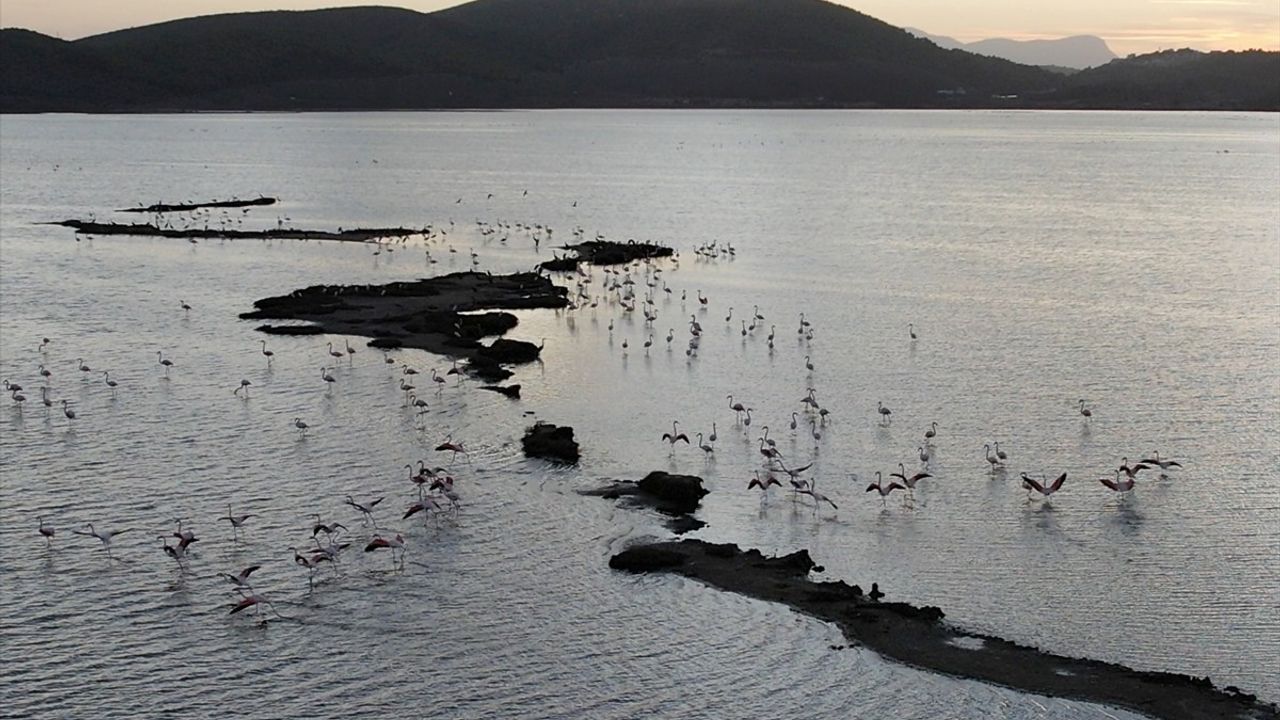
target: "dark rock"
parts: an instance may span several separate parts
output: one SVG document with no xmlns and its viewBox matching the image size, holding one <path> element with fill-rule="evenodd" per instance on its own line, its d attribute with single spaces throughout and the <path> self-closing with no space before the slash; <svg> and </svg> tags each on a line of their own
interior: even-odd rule
<svg viewBox="0 0 1280 720">
<path fill-rule="evenodd" d="M 480 389 L 495 392 L 503 395 L 509 398 L 516 399 L 520 398 L 521 384 L 515 384 L 508 386 L 486 385 L 480 387 Z"/>
<path fill-rule="evenodd" d="M 649 474 L 637 484 L 640 491 L 661 501 L 659 508 L 669 512 L 688 513 L 694 512 L 702 499 L 709 492 L 702 487 L 702 479 L 695 476 L 677 475 L 656 471 Z"/>
<path fill-rule="evenodd" d="M 610 568 L 632 572 L 646 572 L 683 565 L 688 558 L 685 554 L 677 551 L 649 546 L 640 546 L 625 550 L 611 557 L 609 563 Z"/>
<path fill-rule="evenodd" d="M 706 526 L 705 522 L 697 519 L 685 514 L 681 514 L 671 518 L 665 523 L 668 528 L 677 535 L 681 535 L 689 532 L 698 530 Z"/>
<path fill-rule="evenodd" d="M 511 377 L 514 373 L 501 366 L 498 362 L 482 357 L 473 357 L 467 362 L 466 370 L 470 375 L 491 383 L 501 382 Z"/>
<path fill-rule="evenodd" d="M 486 359 L 501 363 L 517 364 L 531 362 L 537 359 L 540 353 L 540 348 L 532 343 L 517 340 L 497 339 L 491 345 L 480 348 L 477 355 Z"/>
<path fill-rule="evenodd" d="M 707 543 L 704 547 L 704 552 L 710 556 L 720 558 L 730 558 L 734 557 L 740 553 L 740 549 L 736 544 L 728 543 Z"/>
<path fill-rule="evenodd" d="M 576 463 L 579 459 L 579 447 L 573 436 L 573 428 L 566 426 L 562 427 L 547 423 L 538 422 L 527 429 L 522 441 L 523 450 L 526 455 L 566 463 Z"/>
<path fill-rule="evenodd" d="M 324 334 L 324 328 L 312 325 L 287 325 L 281 326 L 264 325 L 254 328 L 258 331 L 269 334 L 289 336 L 307 336 Z"/>
</svg>

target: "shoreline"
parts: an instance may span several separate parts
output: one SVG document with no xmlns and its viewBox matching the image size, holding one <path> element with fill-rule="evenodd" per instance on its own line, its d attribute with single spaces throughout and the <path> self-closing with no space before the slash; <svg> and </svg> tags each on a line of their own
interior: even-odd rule
<svg viewBox="0 0 1280 720">
<path fill-rule="evenodd" d="M 946 624 L 942 609 L 897 602 L 877 602 L 864 595 L 860 587 L 839 581 L 820 582 L 808 579 L 811 570 L 821 571 L 804 549 L 783 557 L 766 558 L 757 550 L 742 551 L 736 545 L 684 539 L 633 546 L 610 558 L 609 567 L 632 572 L 665 572 L 678 574 L 716 588 L 783 605 L 799 612 L 836 624 L 851 643 L 861 645 L 893 661 L 937 673 L 984 682 L 1036 694 L 1103 704 L 1169 720 L 1215 720 L 1223 718 L 1280 719 L 1280 708 L 1232 687 L 1216 688 L 1209 679 L 1164 672 L 1141 671 L 1104 661 L 1061 656 L 990 635 L 970 632 Z"/>
</svg>

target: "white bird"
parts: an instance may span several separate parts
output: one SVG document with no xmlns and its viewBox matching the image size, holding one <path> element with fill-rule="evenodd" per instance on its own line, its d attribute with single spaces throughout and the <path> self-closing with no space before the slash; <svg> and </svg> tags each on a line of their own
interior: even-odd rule
<svg viewBox="0 0 1280 720">
<path fill-rule="evenodd" d="M 230 522 L 233 529 L 233 539 L 235 539 L 246 521 L 253 516 L 252 514 L 232 515 L 232 506 L 228 503 L 227 515 L 222 518 Z"/>
<path fill-rule="evenodd" d="M 111 541 L 117 536 L 126 532 L 133 530 L 133 528 L 128 528 L 116 531 L 97 531 L 92 523 L 86 523 L 85 527 L 89 529 L 86 533 L 84 530 L 72 530 L 75 534 L 94 537 L 100 540 L 108 555 L 109 559 L 113 559 L 111 552 Z"/>
</svg>

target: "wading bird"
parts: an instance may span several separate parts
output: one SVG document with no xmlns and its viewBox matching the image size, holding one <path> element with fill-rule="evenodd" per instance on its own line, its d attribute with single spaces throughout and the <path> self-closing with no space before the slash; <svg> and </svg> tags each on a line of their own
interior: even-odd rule
<svg viewBox="0 0 1280 720">
<path fill-rule="evenodd" d="M 87 528 L 87 532 L 83 530 L 72 530 L 74 534 L 89 536 L 99 539 L 107 553 L 109 559 L 113 559 L 111 551 L 111 541 L 117 536 L 126 532 L 130 532 L 134 528 L 128 528 L 116 531 L 97 531 L 92 523 L 86 523 L 84 527 Z"/>
<path fill-rule="evenodd" d="M 877 410 L 881 417 L 882 423 L 886 424 L 890 422 L 892 412 L 888 407 L 884 407 L 882 403 L 878 401 Z"/>
<path fill-rule="evenodd" d="M 1131 477 L 1124 480 L 1119 479 L 1120 471 L 1116 469 L 1114 479 L 1104 478 L 1100 478 L 1099 482 L 1113 491 L 1121 493 L 1125 493 L 1133 490 L 1135 486 L 1135 480 Z"/>
<path fill-rule="evenodd" d="M 1067 473 L 1063 473 L 1055 479 L 1052 483 L 1048 483 L 1036 480 L 1030 477 L 1024 472 L 1020 476 L 1025 488 L 1027 488 L 1029 498 L 1032 491 L 1038 492 L 1046 499 L 1059 490 L 1060 490 L 1067 477 Z"/>
<path fill-rule="evenodd" d="M 882 473 L 878 470 L 876 473 L 877 481 L 867 486 L 865 492 L 870 492 L 875 491 L 879 493 L 883 506 L 886 502 L 887 497 L 894 489 L 905 490 L 904 486 L 892 481 L 888 486 L 883 484 Z"/>
<path fill-rule="evenodd" d="M 347 495 L 344 503 L 358 510 L 362 515 L 365 522 L 372 525 L 376 528 L 376 522 L 373 518 L 372 513 L 372 509 L 382 501 L 385 497 L 379 497 L 370 501 L 366 504 L 356 502 L 351 495 Z"/>
<path fill-rule="evenodd" d="M 253 517 L 253 514 L 232 515 L 232 505 L 228 503 L 227 515 L 222 518 L 230 522 L 233 530 L 233 540 L 237 540 L 239 532 L 247 519 Z"/>
<path fill-rule="evenodd" d="M 403 567 L 404 554 L 405 546 L 403 537 L 399 534 L 391 538 L 375 535 L 371 541 L 365 546 L 365 552 L 372 552 L 376 550 L 384 548 L 390 550 L 393 563 L 393 569 L 396 565 L 396 550 L 400 552 L 399 565 Z"/>
<path fill-rule="evenodd" d="M 679 441 L 683 440 L 686 444 L 690 444 L 687 435 L 678 431 L 678 421 L 673 421 L 673 427 L 671 433 L 664 433 L 662 436 L 662 440 L 674 448 L 674 445 Z"/>
</svg>

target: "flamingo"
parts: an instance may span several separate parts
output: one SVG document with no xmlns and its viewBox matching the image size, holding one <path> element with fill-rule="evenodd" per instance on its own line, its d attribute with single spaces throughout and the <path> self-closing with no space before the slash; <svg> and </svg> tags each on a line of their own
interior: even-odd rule
<svg viewBox="0 0 1280 720">
<path fill-rule="evenodd" d="M 252 593 L 243 595 L 242 599 L 236 603 L 232 605 L 228 614 L 233 615 L 250 607 L 254 607 L 256 614 L 260 615 L 260 608 L 265 605 L 270 606 L 271 602 L 263 596 L 255 593 Z"/>
<path fill-rule="evenodd" d="M 336 382 L 335 378 L 328 372 L 328 368 L 324 367 L 321 367 L 321 376 L 323 380 L 327 383 L 331 384 Z"/>
<path fill-rule="evenodd" d="M 49 398 L 48 394 L 49 390 L 48 386 L 41 386 L 41 400 L 45 407 L 48 408 L 52 407 L 54 401 Z"/>
<path fill-rule="evenodd" d="M 876 471 L 877 482 L 868 485 L 865 491 L 870 492 L 875 491 L 879 493 L 883 506 L 886 502 L 887 496 L 895 489 L 905 490 L 905 487 L 893 481 L 887 486 L 883 484 L 882 472 Z"/>
<path fill-rule="evenodd" d="M 20 410 L 22 403 L 26 401 L 26 397 L 17 391 L 13 391 L 11 394 L 11 399 L 18 405 Z"/>
<path fill-rule="evenodd" d="M 185 312 L 189 312 L 192 308 L 190 305 L 185 302 L 185 300 L 180 300 L 180 306 Z"/>
<path fill-rule="evenodd" d="M 435 368 L 431 368 L 431 381 L 437 384 L 438 392 L 442 390 L 442 386 L 447 382 L 445 378 L 438 375 Z"/>
<path fill-rule="evenodd" d="M 109 559 L 113 559 L 111 551 L 111 543 L 113 538 L 119 535 L 133 530 L 133 528 L 128 528 L 116 531 L 97 531 L 92 523 L 86 523 L 84 527 L 89 531 L 79 530 L 72 530 L 74 534 L 94 537 L 100 540 L 103 547 L 106 551 Z"/>
<path fill-rule="evenodd" d="M 766 446 L 765 438 L 761 437 L 759 440 L 759 452 L 766 458 L 772 460 L 780 457 L 780 453 L 773 447 Z"/>
<path fill-rule="evenodd" d="M 649 333 L 647 340 L 642 344 L 647 354 L 648 354 L 649 349 L 653 344 L 653 335 Z"/>
<path fill-rule="evenodd" d="M 897 477 L 903 481 L 904 489 L 910 493 L 919 481 L 924 479 L 934 477 L 926 472 L 919 472 L 909 477 L 905 476 L 905 468 L 903 464 L 899 462 L 899 472 L 890 474 L 891 478 Z"/>
<path fill-rule="evenodd" d="M 813 372 L 815 368 L 813 364 L 810 359 L 810 355 L 805 355 L 805 366 L 809 372 Z"/>
<path fill-rule="evenodd" d="M 930 442 L 936 436 L 937 422 L 931 422 L 930 429 L 926 430 L 924 435 L 926 440 L 926 442 Z"/>
<path fill-rule="evenodd" d="M 321 521 L 319 514 L 312 514 L 316 519 L 313 525 L 313 539 L 317 536 L 319 532 L 325 532 L 327 536 L 332 536 L 338 533 L 338 530 L 347 531 L 346 527 L 340 523 L 335 522 L 331 524 L 326 524 Z"/>
<path fill-rule="evenodd" d="M 918 446 L 918 455 L 922 464 L 923 462 L 927 468 L 930 459 L 930 455 L 927 449 L 922 446 Z"/>
<path fill-rule="evenodd" d="M 314 587 L 314 575 L 316 570 L 321 562 L 331 562 L 332 560 L 328 555 L 318 552 L 308 555 L 302 555 L 296 547 L 289 547 L 288 549 L 294 551 L 294 563 L 309 570 L 309 587 Z"/>
<path fill-rule="evenodd" d="M 792 418 L 790 424 L 790 429 L 793 431 L 797 429 L 798 421 L 798 413 L 794 411 L 791 415 Z"/>
<path fill-rule="evenodd" d="M 38 374 L 44 378 L 46 382 L 51 378 L 52 374 L 42 363 L 38 367 Z"/>
<path fill-rule="evenodd" d="M 810 322 L 806 320 L 805 313 L 801 312 L 800 315 L 800 323 L 799 328 L 797 334 L 802 335 L 805 333 L 807 328 L 810 327 Z"/>
<path fill-rule="evenodd" d="M 233 530 L 233 541 L 237 538 L 239 532 L 247 519 L 253 517 L 253 514 L 232 515 L 232 505 L 228 503 L 227 515 L 221 518 L 230 522 Z"/>
<path fill-rule="evenodd" d="M 103 371 L 104 384 L 110 388 L 114 394 L 116 389 L 118 385 L 117 381 L 110 379 L 109 375 L 109 371 Z"/>
<path fill-rule="evenodd" d="M 433 516 L 443 512 L 443 509 L 433 497 L 429 496 L 425 496 L 413 504 L 409 505 L 402 519 L 406 519 L 419 512 L 423 511 L 427 511 Z"/>
<path fill-rule="evenodd" d="M 63 410 L 65 417 L 69 420 L 74 420 L 76 417 L 76 413 L 68 407 L 68 400 L 64 399 L 61 402 Z"/>
<path fill-rule="evenodd" d="M 1079 403 L 1079 412 L 1084 418 L 1088 419 L 1092 417 L 1092 412 L 1089 408 L 1085 407 L 1085 400 L 1080 398 Z"/>
<path fill-rule="evenodd" d="M 238 395 L 241 390 L 243 390 L 245 394 L 245 398 L 247 399 L 249 395 L 249 388 L 252 383 L 247 379 L 242 379 L 240 382 L 238 387 L 233 391 L 233 395 Z"/>
<path fill-rule="evenodd" d="M 666 341 L 669 346 L 674 338 L 674 332 L 673 328 L 669 328 L 669 332 L 666 336 Z"/>
<path fill-rule="evenodd" d="M 387 538 L 376 534 L 373 539 L 366 545 L 365 552 L 372 552 L 379 549 L 385 548 L 390 550 L 394 568 L 396 564 L 396 551 L 400 550 L 400 563 L 403 567 L 404 552 L 405 546 L 403 538 L 399 533 L 392 538 Z"/>
<path fill-rule="evenodd" d="M 1153 451 L 1152 458 L 1141 460 L 1140 464 L 1159 467 L 1163 470 L 1167 470 L 1172 467 L 1182 468 L 1182 465 L 1176 461 L 1161 459 L 1158 451 Z"/>
<path fill-rule="evenodd" d="M 1100 478 L 1099 482 L 1110 489 L 1116 492 L 1121 493 L 1132 491 L 1135 486 L 1135 481 L 1132 476 L 1124 480 L 1119 479 L 1120 470 L 1116 470 L 1114 479 L 1104 478 Z"/>
<path fill-rule="evenodd" d="M 984 444 L 985 457 L 991 468 L 992 472 L 994 472 L 998 466 L 1002 465 L 1000 458 L 992 453 L 990 445 Z"/>
<path fill-rule="evenodd" d="M 409 391 L 408 396 L 409 405 L 418 408 L 419 414 L 427 411 L 428 403 L 418 398 L 415 393 Z"/>
<path fill-rule="evenodd" d="M 291 423 L 299 432 L 300 437 L 306 436 L 305 435 L 310 426 L 299 417 L 295 417 Z"/>
<path fill-rule="evenodd" d="M 1059 476 L 1051 483 L 1038 481 L 1030 477 L 1024 471 L 1020 476 L 1029 494 L 1033 490 L 1038 492 L 1046 499 L 1061 488 L 1067 477 L 1067 473 L 1063 473 Z"/>
<path fill-rule="evenodd" d="M 914 330 L 914 327 L 912 323 L 908 323 L 909 336 L 911 340 L 916 340 L 917 336 Z"/>
<path fill-rule="evenodd" d="M 814 499 L 815 503 L 815 512 L 823 501 L 830 504 L 833 509 L 838 509 L 838 506 L 828 497 L 812 489 L 797 489 L 797 494 L 802 495 L 806 495 Z"/>
<path fill-rule="evenodd" d="M 379 497 L 370 501 L 366 504 L 356 502 L 351 495 L 346 495 L 345 503 L 361 512 L 364 519 L 367 523 L 371 523 L 374 527 L 378 527 L 372 515 L 372 509 L 382 501 L 385 497 Z"/>
<path fill-rule="evenodd" d="M 714 452 L 714 447 L 711 445 L 703 442 L 703 433 L 697 433 L 698 447 L 704 451 L 708 455 Z"/>
<path fill-rule="evenodd" d="M 748 329 L 746 325 L 746 321 L 742 319 L 741 324 L 741 333 L 742 337 L 746 337 L 748 333 Z"/>
<path fill-rule="evenodd" d="M 731 322 L 733 312 L 733 308 L 731 305 L 725 318 L 725 322 L 727 323 Z M 744 324 L 745 326 L 745 321 Z"/>
<path fill-rule="evenodd" d="M 878 401 L 877 406 L 877 410 L 881 417 L 883 423 L 887 424 L 887 423 L 891 422 L 891 416 L 892 412 L 888 407 L 884 407 L 882 403 Z"/>
<path fill-rule="evenodd" d="M 42 353 L 47 352 L 47 347 L 51 342 L 50 338 L 44 337 L 39 345 L 37 349 Z"/>
<path fill-rule="evenodd" d="M 91 368 L 86 364 L 84 362 L 82 358 L 77 358 L 78 369 L 83 372 L 91 372 Z"/>
<path fill-rule="evenodd" d="M 252 565 L 243 569 L 238 573 L 234 575 L 227 573 L 219 573 L 218 575 L 225 578 L 230 582 L 240 588 L 251 588 L 249 581 L 249 577 L 252 573 L 261 568 L 261 565 Z"/>
<path fill-rule="evenodd" d="M 1119 469 L 1120 472 L 1124 472 L 1130 480 L 1134 480 L 1138 472 L 1145 469 L 1149 469 L 1149 466 L 1143 463 L 1137 463 L 1132 466 L 1129 466 L 1127 457 L 1122 458 L 1122 463 Z"/>
<path fill-rule="evenodd" d="M 170 368 L 174 366 L 174 363 L 170 360 L 164 357 L 162 351 L 157 351 L 158 363 L 165 368 L 165 378 L 169 377 Z"/>
<path fill-rule="evenodd" d="M 662 436 L 662 440 L 666 442 L 674 448 L 675 443 L 682 440 L 687 444 L 689 444 L 689 438 L 683 433 L 679 433 L 678 428 L 678 421 L 673 421 L 672 433 L 664 433 Z"/>
<path fill-rule="evenodd" d="M 12 383 L 8 380 L 4 380 L 3 383 L 5 391 L 10 392 L 19 392 L 23 390 L 23 388 L 20 384 Z"/>
<path fill-rule="evenodd" d="M 194 538 L 189 542 L 184 540 L 179 542 L 175 547 L 168 544 L 168 537 L 161 535 L 156 538 L 163 540 L 163 550 L 178 563 L 179 567 L 185 569 L 183 562 L 187 554 L 188 549 L 191 543 L 198 541 L 198 538 Z"/>
<path fill-rule="evenodd" d="M 775 485 L 780 487 L 782 483 L 770 474 L 762 481 L 759 475 L 759 470 L 753 472 L 755 476 L 748 484 L 748 489 L 759 488 L 763 493 L 763 497 L 767 499 L 769 487 Z"/>
<path fill-rule="evenodd" d="M 716 424 L 713 420 L 713 425 L 712 430 L 709 436 L 708 435 L 708 440 L 712 443 L 717 442 L 717 435 Z"/>
<path fill-rule="evenodd" d="M 266 348 L 266 340 L 260 340 L 261 346 L 261 354 L 267 358 L 268 366 L 272 363 L 274 352 Z"/>
<path fill-rule="evenodd" d="M 707 306 L 709 301 L 709 297 L 704 297 L 700 289 L 697 289 L 697 298 L 699 302 L 702 306 Z"/>
<path fill-rule="evenodd" d="M 347 355 L 349 359 L 358 351 L 350 345 L 348 340 L 344 337 L 344 342 Z"/>
<path fill-rule="evenodd" d="M 764 441 L 771 447 L 776 447 L 776 442 L 769 438 L 769 428 L 766 424 L 766 426 L 762 426 L 763 436 Z"/>
<path fill-rule="evenodd" d="M 1007 460 L 1007 454 L 1000 449 L 998 441 L 993 443 L 996 456 L 1002 463 Z"/>
<path fill-rule="evenodd" d="M 328 352 L 332 357 L 339 358 L 343 358 L 343 353 L 338 351 L 333 350 L 333 343 L 328 341 L 327 346 Z"/>
<path fill-rule="evenodd" d="M 39 524 L 38 531 L 46 540 L 47 546 L 50 545 L 52 540 L 56 533 L 56 529 L 52 527 L 48 527 L 44 526 L 42 517 L 38 517 Z"/>
<path fill-rule="evenodd" d="M 463 447 L 462 443 L 454 443 L 449 435 L 446 440 L 435 448 L 436 451 L 452 451 L 451 463 L 458 453 L 462 453 L 470 460 L 468 451 Z"/>
<path fill-rule="evenodd" d="M 741 403 L 735 403 L 731 394 L 727 396 L 729 403 L 729 408 L 739 415 L 747 410 Z"/>
<path fill-rule="evenodd" d="M 745 408 L 744 412 L 746 416 L 742 421 L 744 426 L 750 426 L 752 420 L 751 416 L 752 408 Z"/>
</svg>

